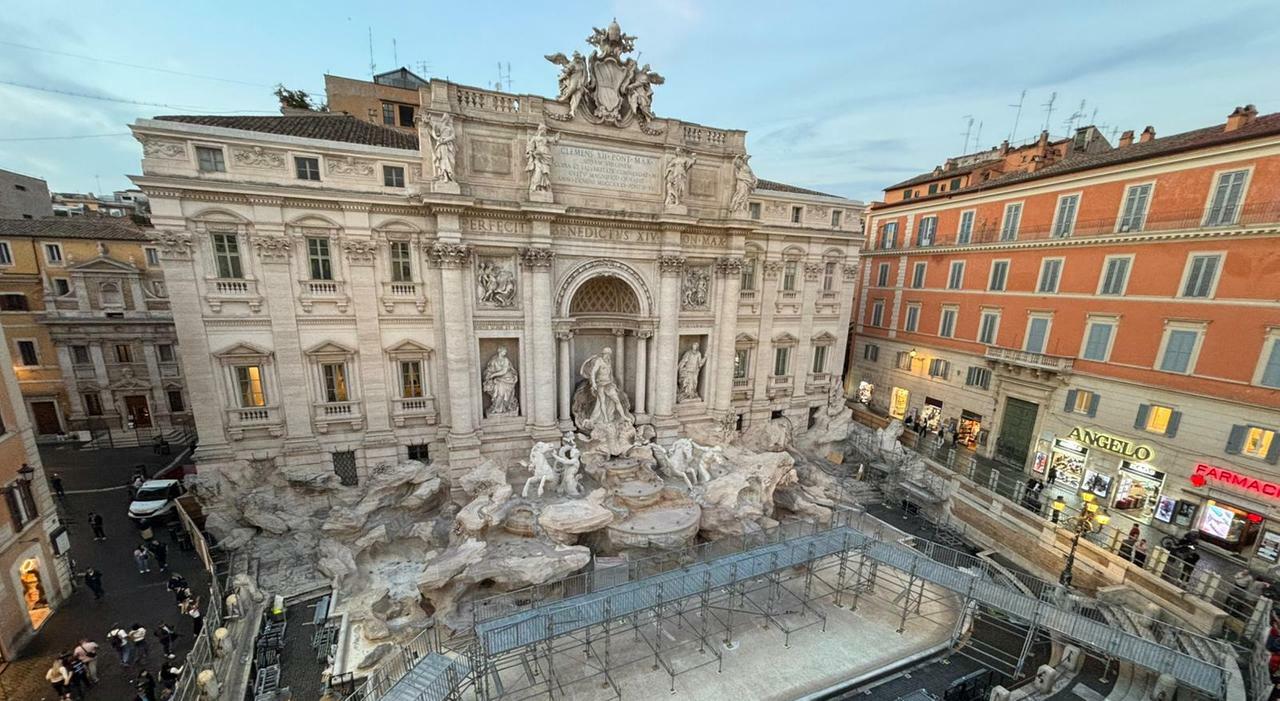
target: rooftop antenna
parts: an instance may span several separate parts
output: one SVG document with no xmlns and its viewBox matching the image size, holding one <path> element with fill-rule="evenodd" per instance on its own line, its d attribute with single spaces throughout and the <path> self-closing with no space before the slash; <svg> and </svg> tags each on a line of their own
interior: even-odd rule
<svg viewBox="0 0 1280 701">
<path fill-rule="evenodd" d="M 983 122 L 979 120 L 974 141 L 975 145 L 975 148 L 980 149 L 982 141 L 981 140 L 981 135 L 983 126 Z"/>
<path fill-rule="evenodd" d="M 1052 114 L 1054 110 L 1054 104 L 1056 101 L 1057 93 L 1054 91 L 1047 102 L 1041 105 L 1046 108 L 1046 117 L 1043 130 L 1047 132 L 1048 130 Z"/>
<path fill-rule="evenodd" d="M 426 77 L 430 70 L 430 65 L 428 61 L 419 61 L 415 62 L 414 66 L 418 69 L 418 73 L 420 77 Z"/>
<path fill-rule="evenodd" d="M 1086 105 L 1086 101 L 1082 99 L 1079 107 L 1076 111 L 1069 115 L 1063 124 L 1066 126 L 1068 135 L 1074 133 L 1078 121 L 1086 116 L 1084 110 Z"/>
<path fill-rule="evenodd" d="M 967 154 L 969 150 L 970 137 L 973 127 L 975 121 L 973 115 L 966 115 L 961 118 L 967 120 L 967 126 L 964 135 L 964 146 L 961 154 Z"/>
<path fill-rule="evenodd" d="M 1023 89 L 1020 96 L 1019 101 L 1016 105 L 1007 105 L 1010 107 L 1016 107 L 1017 111 L 1015 115 L 1015 119 L 1009 137 L 1009 142 L 1014 142 L 1023 106 L 1027 92 L 1027 90 Z"/>
<path fill-rule="evenodd" d="M 498 62 L 497 66 L 498 70 L 498 77 L 494 87 L 498 91 L 504 91 L 503 83 L 506 82 L 506 91 L 510 93 L 511 87 L 511 71 L 509 62 L 505 64 L 505 71 L 503 62 Z"/>
<path fill-rule="evenodd" d="M 368 26 L 368 36 L 369 58 L 370 59 L 369 68 L 372 79 L 376 74 L 376 64 L 374 60 L 373 38 L 371 26 Z"/>
<path fill-rule="evenodd" d="M 1097 118 L 1098 108 L 1099 107 L 1095 106 L 1092 112 L 1090 119 L 1090 124 L 1096 124 Z"/>
<path fill-rule="evenodd" d="M 398 68 L 400 65 L 398 59 L 397 41 L 394 37 L 392 40 L 393 52 L 393 66 Z"/>
</svg>

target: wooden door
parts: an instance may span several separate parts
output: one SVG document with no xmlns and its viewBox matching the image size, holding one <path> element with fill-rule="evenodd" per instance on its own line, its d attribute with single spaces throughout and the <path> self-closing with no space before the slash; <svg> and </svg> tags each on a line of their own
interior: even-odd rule
<svg viewBox="0 0 1280 701">
<path fill-rule="evenodd" d="M 31 402 L 31 408 L 37 433 L 43 435 L 62 433 L 62 427 L 55 403 L 51 401 Z"/>
<path fill-rule="evenodd" d="M 1025 466 L 1033 437 L 1038 409 L 1038 404 L 1008 397 L 1000 428 L 1000 433 L 996 446 L 996 459 L 1021 468 Z"/>
<path fill-rule="evenodd" d="M 127 412 L 132 424 L 133 428 L 145 428 L 151 426 L 151 420 L 147 398 L 143 395 L 131 395 L 124 397 Z"/>
</svg>

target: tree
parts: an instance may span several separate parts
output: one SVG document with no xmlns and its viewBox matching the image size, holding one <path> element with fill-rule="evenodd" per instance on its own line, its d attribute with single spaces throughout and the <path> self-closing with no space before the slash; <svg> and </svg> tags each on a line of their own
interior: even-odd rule
<svg viewBox="0 0 1280 701">
<path fill-rule="evenodd" d="M 274 93 L 282 108 L 297 109 L 322 112 L 327 111 L 327 103 L 315 104 L 307 91 L 300 89 L 294 90 L 287 88 L 281 84 L 277 84 Z"/>
</svg>

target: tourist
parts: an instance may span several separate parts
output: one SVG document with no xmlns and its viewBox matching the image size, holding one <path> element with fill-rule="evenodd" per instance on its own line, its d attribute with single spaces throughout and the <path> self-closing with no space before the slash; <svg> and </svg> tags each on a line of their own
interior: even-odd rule
<svg viewBox="0 0 1280 701">
<path fill-rule="evenodd" d="M 1056 466 L 1050 466 L 1047 473 L 1046 480 L 1047 484 L 1051 485 L 1055 484 L 1058 472 Z"/>
<path fill-rule="evenodd" d="M 160 678 L 163 689 L 171 694 L 175 688 L 176 684 L 182 673 L 183 667 L 171 664 L 163 664 L 160 673 Z"/>
<path fill-rule="evenodd" d="M 104 595 L 104 589 L 102 583 L 102 573 L 95 568 L 89 567 L 84 574 L 84 580 L 86 585 L 94 594 L 96 600 L 101 600 Z"/>
<path fill-rule="evenodd" d="M 106 536 L 103 527 L 103 517 L 95 512 L 91 511 L 88 515 L 88 522 L 93 532 L 95 541 L 106 541 Z"/>
<path fill-rule="evenodd" d="M 69 688 L 70 680 L 70 675 L 68 671 L 60 658 L 55 658 L 50 668 L 46 673 L 46 679 L 51 685 L 55 693 L 55 698 L 60 699 L 71 699 Z"/>
<path fill-rule="evenodd" d="M 161 571 L 167 570 L 167 547 L 158 540 L 153 538 L 147 544 L 147 548 L 156 561 Z"/>
<path fill-rule="evenodd" d="M 167 589 L 173 593 L 175 597 L 175 602 L 180 605 L 189 594 L 189 590 L 188 583 L 182 575 L 176 572 L 172 572 L 167 585 Z"/>
<path fill-rule="evenodd" d="M 133 557 L 140 574 L 145 574 L 150 572 L 150 566 L 149 564 L 150 554 L 145 545 L 140 543 L 133 552 Z"/>
<path fill-rule="evenodd" d="M 134 623 L 130 628 L 128 632 L 128 637 L 131 643 L 133 650 L 135 659 L 141 660 L 147 657 L 149 653 L 149 647 L 147 639 L 147 630 L 138 623 Z"/>
<path fill-rule="evenodd" d="M 56 497 L 64 502 L 66 498 L 66 494 L 60 474 L 55 472 L 50 478 L 50 482 Z"/>
<path fill-rule="evenodd" d="M 1148 543 L 1146 539 L 1140 539 L 1135 548 L 1134 563 L 1140 567 L 1144 567 L 1148 556 Z"/>
<path fill-rule="evenodd" d="M 90 685 L 87 674 L 87 664 L 75 655 L 69 653 L 62 656 L 63 665 L 68 671 L 70 680 L 67 686 L 71 696 L 83 699 L 87 690 Z"/>
<path fill-rule="evenodd" d="M 192 619 L 193 632 L 193 636 L 198 636 L 201 632 L 203 624 L 203 616 L 199 607 L 199 599 L 197 598 L 191 600 L 188 606 L 187 615 Z"/>
<path fill-rule="evenodd" d="M 81 638 L 73 653 L 77 658 L 84 662 L 88 679 L 91 684 L 97 684 L 99 680 L 97 669 L 98 644 L 86 638 Z"/>
<path fill-rule="evenodd" d="M 115 649 L 121 661 L 122 666 L 126 668 L 130 666 L 132 655 L 132 650 L 128 640 L 128 632 L 118 624 L 114 624 L 112 628 L 107 635 L 107 639 L 110 646 Z"/>
<path fill-rule="evenodd" d="M 174 658 L 173 647 L 179 634 L 170 626 L 162 621 L 157 629 L 157 635 L 163 649 L 166 658 L 170 659 Z"/>
<path fill-rule="evenodd" d="M 151 673 L 144 669 L 139 674 L 135 682 L 136 687 L 140 695 L 149 701 L 156 701 L 155 691 L 156 687 L 155 679 Z"/>
</svg>

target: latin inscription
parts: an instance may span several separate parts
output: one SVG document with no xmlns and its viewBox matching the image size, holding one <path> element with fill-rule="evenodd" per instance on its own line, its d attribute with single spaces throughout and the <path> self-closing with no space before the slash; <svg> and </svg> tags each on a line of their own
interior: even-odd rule
<svg viewBox="0 0 1280 701">
<path fill-rule="evenodd" d="M 723 235 L 699 233 L 681 233 L 681 245 L 687 247 L 714 248 L 722 248 L 726 246 L 727 242 L 727 237 Z"/>
<path fill-rule="evenodd" d="M 556 145 L 551 176 L 554 183 L 574 186 L 656 194 L 660 191 L 658 170 L 658 161 L 656 157 L 568 145 Z"/>
<path fill-rule="evenodd" d="M 529 226 L 528 222 L 518 220 L 465 217 L 461 219 L 461 226 L 466 232 L 505 234 L 525 234 L 529 232 Z"/>
<path fill-rule="evenodd" d="M 575 224 L 554 224 L 552 230 L 553 235 L 559 237 L 621 242 L 656 243 L 660 242 L 660 233 L 656 231 L 636 230 L 615 227 Z"/>
</svg>

